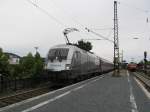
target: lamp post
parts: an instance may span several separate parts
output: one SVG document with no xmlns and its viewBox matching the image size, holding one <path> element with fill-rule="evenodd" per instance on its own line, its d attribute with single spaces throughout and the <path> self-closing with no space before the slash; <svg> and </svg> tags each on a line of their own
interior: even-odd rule
<svg viewBox="0 0 150 112">
<path fill-rule="evenodd" d="M 38 48 L 39 48 L 37 45 L 35 48 L 34 46 L 36 53 L 38 52 Z"/>
<path fill-rule="evenodd" d="M 145 75 L 147 72 L 147 53 L 148 52 L 144 51 L 144 69 Z"/>
</svg>

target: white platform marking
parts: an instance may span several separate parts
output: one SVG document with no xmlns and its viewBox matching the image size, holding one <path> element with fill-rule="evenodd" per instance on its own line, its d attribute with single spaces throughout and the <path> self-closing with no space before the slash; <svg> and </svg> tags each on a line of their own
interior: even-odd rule
<svg viewBox="0 0 150 112">
<path fill-rule="evenodd" d="M 75 91 L 76 91 L 84 87 L 85 86 L 87 85 L 82 85 L 74 89 L 72 90 Z"/>
<path fill-rule="evenodd" d="M 69 91 L 67 92 L 66 92 L 62 94 L 51 99 L 43 102 L 39 104 L 27 109 L 21 112 L 29 112 L 39 108 L 45 105 L 58 99 L 70 93 L 70 91 Z"/>
<path fill-rule="evenodd" d="M 138 112 L 138 111 L 136 103 L 135 98 L 133 94 L 133 90 L 132 85 L 130 80 L 128 70 L 127 72 L 127 77 L 130 89 L 130 100 L 132 109 L 130 110 L 133 112 Z"/>
<path fill-rule="evenodd" d="M 39 108 L 43 106 L 56 100 L 64 96 L 69 94 L 70 93 L 74 91 L 76 91 L 84 87 L 92 82 L 94 81 L 91 81 L 91 82 L 86 83 L 88 84 L 84 84 L 76 88 L 64 93 L 49 100 L 43 102 L 39 104 L 27 109 L 22 111 L 23 112 L 29 112 Z M 94 82 L 101 78 L 104 78 L 102 77 L 99 78 L 94 80 L 95 81 Z"/>
<path fill-rule="evenodd" d="M 23 112 L 29 112 L 39 108 L 43 106 L 56 100 L 64 96 L 69 94 L 70 93 L 74 91 L 76 91 L 84 87 L 92 82 L 94 81 L 89 81 L 91 82 L 89 82 L 78 87 L 74 89 L 69 90 L 69 91 L 64 93 L 49 100 L 43 102 L 32 107 L 22 111 Z M 100 78 L 104 78 L 102 77 L 97 78 L 99 79 L 95 79 L 94 82 L 100 79 Z"/>
</svg>

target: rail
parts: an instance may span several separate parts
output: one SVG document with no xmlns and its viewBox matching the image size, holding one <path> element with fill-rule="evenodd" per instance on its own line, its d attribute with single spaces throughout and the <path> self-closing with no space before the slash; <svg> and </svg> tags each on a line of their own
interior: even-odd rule
<svg viewBox="0 0 150 112">
<path fill-rule="evenodd" d="M 80 80 L 73 83 L 72 82 L 66 83 L 62 84 L 64 85 L 55 84 L 51 82 L 52 83 L 46 83 L 48 84 L 44 85 L 43 86 L 36 89 L 29 90 L 24 92 L 19 93 L 5 97 L 0 98 L 0 108 L 13 104 L 17 103 L 24 100 L 34 97 L 47 93 L 51 91 L 56 90 L 63 87 L 76 83 L 84 81 L 82 80 Z M 91 78 L 83 79 L 86 80 L 93 78 L 94 77 L 89 77 Z M 106 75 L 104 74 L 100 76 Z M 95 77 L 97 76 L 93 76 Z"/>
<path fill-rule="evenodd" d="M 8 96 L 0 98 L 0 108 L 3 107 L 16 103 L 22 101 L 36 96 L 41 95 L 48 92 L 58 88 L 54 87 L 53 88 L 52 84 L 50 88 L 50 84 L 47 84 L 43 86 L 42 87 L 31 90 L 30 90 L 23 92 Z"/>
<path fill-rule="evenodd" d="M 150 91 L 150 77 L 144 74 L 145 73 L 138 73 L 140 72 L 136 73 L 138 72 L 134 73 L 135 77 L 141 81 L 148 91 Z"/>
</svg>

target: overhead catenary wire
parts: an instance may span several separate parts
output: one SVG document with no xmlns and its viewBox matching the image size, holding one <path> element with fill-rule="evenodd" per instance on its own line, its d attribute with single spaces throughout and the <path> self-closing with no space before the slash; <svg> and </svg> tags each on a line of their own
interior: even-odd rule
<svg viewBox="0 0 150 112">
<path fill-rule="evenodd" d="M 27 2 L 28 2 L 37 8 L 42 12 L 49 16 L 50 18 L 62 26 L 67 27 L 66 25 L 61 22 L 55 17 L 52 15 L 47 11 L 41 7 L 37 4 L 37 1 L 32 2 L 31 0 L 27 0 Z M 71 19 L 76 23 L 83 27 L 84 28 L 86 27 L 78 21 L 72 17 Z M 90 34 L 85 33 L 86 35 L 90 35 L 91 36 Z M 52 3 L 56 6 L 54 2 Z M 60 10 L 62 11 L 62 9 Z M 57 8 L 58 8 L 58 7 L 57 6 Z M 59 9 L 60 9 L 60 8 L 59 7 Z M 63 10 L 64 11 L 66 10 Z M 67 12 L 65 12 L 65 13 L 66 13 Z M 82 33 L 83 33 L 83 32 L 82 31 Z"/>
<path fill-rule="evenodd" d="M 91 28 L 91 30 L 113 30 L 113 28 L 109 27 L 111 28 Z"/>
<path fill-rule="evenodd" d="M 72 15 L 69 11 L 67 11 L 63 8 L 58 7 L 56 3 L 52 0 L 49 0 L 50 2 L 51 3 L 58 9 L 65 14 L 68 15 L 71 20 L 82 27 L 84 28 L 86 27 L 73 16 Z"/>
<path fill-rule="evenodd" d="M 49 12 L 44 9 L 37 4 L 37 1 L 35 1 L 34 2 L 30 0 L 26 0 L 26 1 L 38 9 L 38 10 L 46 14 L 48 17 L 50 17 L 53 21 L 55 21 L 56 23 L 64 27 L 67 27 L 65 24 L 62 23 L 61 21 L 58 20 L 58 19 L 49 13 Z M 77 22 L 77 20 L 74 19 L 74 22 L 75 22 L 79 24 L 83 27 L 85 27 L 81 23 Z M 85 34 L 90 35 L 86 33 Z M 91 36 L 91 35 L 90 36 Z"/>
<path fill-rule="evenodd" d="M 58 7 L 54 1 L 52 0 L 48 0 L 51 1 L 52 4 L 61 11 L 68 15 L 69 15 L 69 16 L 71 19 L 73 21 L 77 24 L 84 28 L 84 29 L 87 28 L 87 27 L 80 22 L 67 11 L 65 9 Z M 113 28 L 109 27 L 110 28 L 104 28 L 94 29 L 94 28 L 90 30 L 112 30 L 110 31 L 109 32 L 109 33 L 107 37 L 105 38 L 109 37 L 111 35 Z M 88 35 L 93 36 L 91 35 L 86 33 L 84 34 Z M 100 35 L 102 36 L 101 33 Z M 103 37 L 105 37 L 104 35 Z M 87 31 L 87 30 L 86 29 L 86 31 Z M 83 33 L 83 32 L 82 31 L 82 33 Z M 107 40 L 108 39 L 106 39 L 106 40 Z"/>
<path fill-rule="evenodd" d="M 149 23 L 150 10 L 144 9 L 139 7 L 133 6 L 135 5 L 130 4 L 120 1 L 119 0 L 119 4 L 122 5 L 127 6 L 125 7 L 131 8 L 142 13 L 145 13 L 147 16 L 145 20 L 146 20 L 146 23 Z"/>
<path fill-rule="evenodd" d="M 113 32 L 113 29 L 111 29 L 106 37 L 109 38 Z"/>
<path fill-rule="evenodd" d="M 140 13 L 146 14 L 145 15 L 145 19 L 144 20 L 147 26 L 145 26 L 144 31 L 140 34 L 142 35 L 142 33 L 144 34 L 145 32 L 145 34 L 149 32 L 149 22 L 150 14 L 150 10 L 145 9 L 140 7 L 138 7 L 132 4 L 127 3 L 121 0 L 119 1 L 119 5 L 121 5 L 127 7 L 136 11 Z M 147 30 L 146 31 L 146 29 L 147 29 Z M 148 33 L 148 35 L 149 35 L 149 34 Z"/>
<path fill-rule="evenodd" d="M 112 42 L 114 41 L 109 38 L 110 36 L 111 38 L 111 34 L 113 33 L 113 28 L 109 31 L 107 36 L 104 36 L 96 32 L 91 29 L 85 28 L 88 32 L 93 34 L 101 38 L 101 40 L 107 40 L 111 42 Z"/>
<path fill-rule="evenodd" d="M 135 6 L 131 4 L 130 4 L 120 1 L 117 2 L 121 5 L 127 6 L 125 7 L 131 8 L 138 11 L 143 12 L 141 13 L 146 13 L 146 14 L 150 13 L 150 10 L 143 9 Z"/>
<path fill-rule="evenodd" d="M 98 36 L 99 37 L 105 39 L 103 40 L 108 40 L 109 42 L 114 43 L 114 41 L 109 39 L 109 38 L 106 37 L 98 33 L 91 30 L 87 28 L 84 29 L 87 30 L 87 31 L 92 33 Z"/>
<path fill-rule="evenodd" d="M 47 11 L 43 8 L 38 5 L 38 4 L 33 2 L 30 0 L 26 0 L 26 1 L 35 7 L 40 11 L 44 13 L 54 21 L 58 24 L 64 27 L 67 27 L 65 24 L 60 21 L 55 17 L 52 15 Z"/>
<path fill-rule="evenodd" d="M 60 25 L 64 27 L 67 27 L 65 24 L 60 21 L 55 17 L 52 15 L 47 11 L 43 8 L 38 5 L 39 4 L 32 2 L 34 1 L 29 0 L 26 0 L 26 1 L 34 6 L 39 10 L 49 16 L 49 17 Z M 102 38 L 111 42 L 113 42 L 113 41 L 104 36 L 93 31 L 88 28 L 88 30 L 92 33 L 93 33 L 98 36 Z M 82 24 L 78 21 L 76 19 L 72 18 L 73 21 L 81 26 L 87 31 L 87 27 Z M 65 12 L 66 12 L 66 11 L 65 10 Z M 86 32 L 86 34 L 87 34 L 87 33 Z M 88 33 L 88 35 L 89 35 L 89 34 Z M 91 35 L 90 34 L 90 36 L 91 36 Z"/>
</svg>

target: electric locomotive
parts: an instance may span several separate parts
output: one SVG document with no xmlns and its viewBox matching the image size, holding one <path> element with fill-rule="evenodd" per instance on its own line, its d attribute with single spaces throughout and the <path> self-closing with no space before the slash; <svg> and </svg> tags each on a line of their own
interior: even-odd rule
<svg viewBox="0 0 150 112">
<path fill-rule="evenodd" d="M 46 62 L 46 69 L 48 73 L 50 76 L 51 80 L 55 81 L 62 81 L 71 80 L 69 81 L 75 80 L 89 78 L 93 76 L 97 75 L 103 72 L 107 72 L 111 70 L 113 70 L 113 64 L 95 55 L 95 54 L 81 49 L 76 46 L 72 45 L 56 45 L 50 49 L 47 55 Z"/>
</svg>

